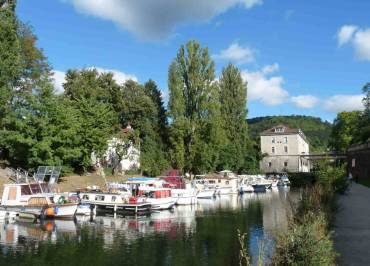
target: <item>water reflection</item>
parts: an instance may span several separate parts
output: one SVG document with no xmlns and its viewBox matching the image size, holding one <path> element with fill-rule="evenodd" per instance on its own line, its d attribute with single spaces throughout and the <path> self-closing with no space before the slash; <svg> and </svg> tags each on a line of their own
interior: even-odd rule
<svg viewBox="0 0 370 266">
<path fill-rule="evenodd" d="M 0 224 L 0 244 L 2 251 L 0 258 L 0 263 L 4 262 L 8 265 L 48 265 L 51 260 L 45 261 L 46 257 L 51 258 L 58 265 L 74 265 L 78 263 L 93 265 L 231 265 L 238 264 L 238 254 L 239 250 L 236 234 L 237 228 L 248 234 L 249 251 L 254 261 L 258 256 L 259 240 L 265 240 L 266 256 L 270 256 L 274 244 L 270 241 L 273 231 L 286 229 L 287 223 L 287 217 L 290 213 L 290 201 L 294 200 L 295 194 L 284 190 L 275 190 L 266 193 L 224 196 L 212 200 L 206 199 L 200 200 L 196 206 L 179 206 L 169 211 L 155 212 L 148 216 L 137 217 L 129 216 L 115 216 L 77 217 L 75 221 L 69 221 L 57 220 L 34 224 L 22 222 Z"/>
</svg>

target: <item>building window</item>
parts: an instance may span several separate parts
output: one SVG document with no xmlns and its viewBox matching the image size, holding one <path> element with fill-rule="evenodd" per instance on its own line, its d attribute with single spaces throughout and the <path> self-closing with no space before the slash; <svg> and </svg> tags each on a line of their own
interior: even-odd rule
<svg viewBox="0 0 370 266">
<path fill-rule="evenodd" d="M 284 146 L 284 152 L 287 153 L 288 153 L 288 146 Z"/>
<path fill-rule="evenodd" d="M 272 162 L 269 162 L 268 165 L 271 169 L 272 166 Z"/>
<path fill-rule="evenodd" d="M 288 166 L 288 162 L 286 160 L 284 163 L 284 167 L 287 167 Z"/>
<path fill-rule="evenodd" d="M 275 137 L 272 138 L 272 143 L 275 143 Z"/>
<path fill-rule="evenodd" d="M 284 143 L 288 143 L 288 137 L 284 137 Z"/>
<path fill-rule="evenodd" d="M 274 155 L 275 151 L 275 147 L 272 147 L 272 152 Z"/>
<path fill-rule="evenodd" d="M 282 127 L 277 127 L 276 129 L 275 127 L 275 132 L 284 132 L 284 128 Z"/>
</svg>

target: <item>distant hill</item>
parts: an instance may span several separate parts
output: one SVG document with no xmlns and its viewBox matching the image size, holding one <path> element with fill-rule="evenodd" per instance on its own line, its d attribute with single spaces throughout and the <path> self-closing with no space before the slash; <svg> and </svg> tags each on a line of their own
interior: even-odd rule
<svg viewBox="0 0 370 266">
<path fill-rule="evenodd" d="M 308 116 L 294 115 L 292 116 L 274 116 L 258 117 L 247 120 L 249 127 L 249 133 L 252 138 L 257 138 L 262 131 L 277 125 L 280 124 L 285 124 L 292 128 L 300 128 L 308 138 L 310 142 L 310 149 L 313 151 L 322 151 L 326 149 L 328 145 L 329 137 L 331 132 L 332 124 L 328 122 L 321 120 L 321 118 L 314 117 Z"/>
</svg>

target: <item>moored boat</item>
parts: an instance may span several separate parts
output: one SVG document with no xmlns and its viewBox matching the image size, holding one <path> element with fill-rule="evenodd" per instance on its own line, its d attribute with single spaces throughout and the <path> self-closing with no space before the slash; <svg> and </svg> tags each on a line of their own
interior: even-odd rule
<svg viewBox="0 0 370 266">
<path fill-rule="evenodd" d="M 139 190 L 137 200 L 138 203 L 150 203 L 153 210 L 159 210 L 168 209 L 172 208 L 175 204 L 176 202 L 174 198 L 172 197 L 171 193 L 171 189 L 165 188 L 160 188 L 149 187 L 145 188 L 139 188 Z"/>
<path fill-rule="evenodd" d="M 54 201 L 56 193 L 52 193 L 49 189 L 47 183 L 41 182 L 36 183 L 26 183 L 4 184 L 4 189 L 2 197 L 1 207 L 7 211 L 22 212 L 34 214 L 42 218 L 44 217 L 57 218 L 73 218 L 74 215 L 77 208 L 78 203 L 66 199 Z"/>
<path fill-rule="evenodd" d="M 175 200 L 176 201 L 176 205 L 189 205 L 196 204 L 197 202 L 197 190 L 193 188 L 189 188 L 185 189 L 173 189 L 171 190 L 172 196 Z"/>
</svg>

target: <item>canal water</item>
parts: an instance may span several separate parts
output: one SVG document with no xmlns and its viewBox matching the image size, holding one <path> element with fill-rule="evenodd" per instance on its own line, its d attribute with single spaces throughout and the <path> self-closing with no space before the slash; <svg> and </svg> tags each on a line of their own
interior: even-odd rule
<svg viewBox="0 0 370 266">
<path fill-rule="evenodd" d="M 271 258 L 274 246 L 272 235 L 287 228 L 287 219 L 291 211 L 291 203 L 294 202 L 297 194 L 286 189 L 279 189 L 257 194 L 253 193 L 240 196 L 222 196 L 212 200 L 200 200 L 196 206 L 179 206 L 170 211 L 154 212 L 150 216 L 138 217 L 129 217 L 100 215 L 90 218 L 86 217 L 78 218 L 74 221 L 60 220 L 52 220 L 36 224 L 17 222 L 4 224 L 0 222 L 0 265 L 101 265 L 215 265 L 239 265 L 239 245 L 237 235 L 237 229 L 246 234 L 246 244 L 253 261 L 256 262 L 261 246 L 266 262 Z"/>
</svg>

